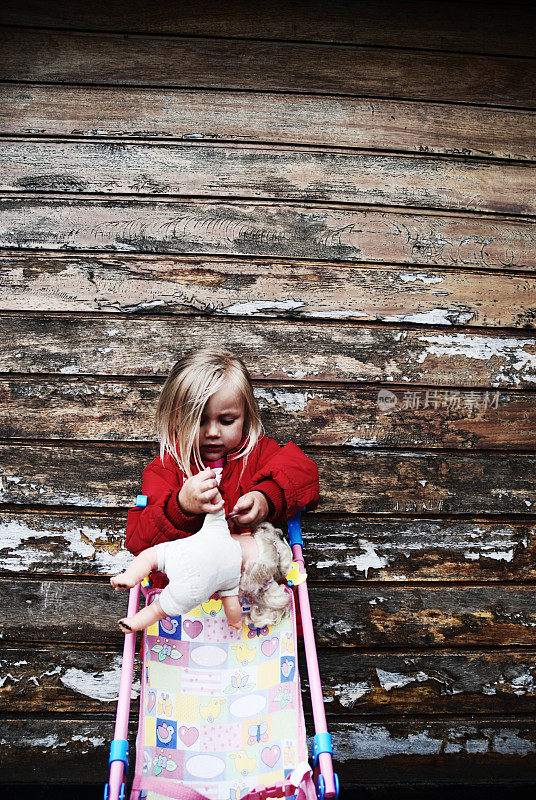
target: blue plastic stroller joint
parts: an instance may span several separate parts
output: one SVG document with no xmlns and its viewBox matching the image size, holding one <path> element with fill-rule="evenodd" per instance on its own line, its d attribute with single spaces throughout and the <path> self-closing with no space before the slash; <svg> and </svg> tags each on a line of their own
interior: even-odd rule
<svg viewBox="0 0 536 800">
<path fill-rule="evenodd" d="M 115 761 L 122 761 L 125 767 L 125 771 L 127 771 L 129 766 L 128 741 L 123 739 L 113 739 L 110 745 L 109 765 L 110 764 Z"/>
<path fill-rule="evenodd" d="M 148 502 L 148 495 L 138 494 L 136 498 L 136 506 L 139 507 L 146 507 Z"/>
<path fill-rule="evenodd" d="M 125 785 L 124 781 L 121 785 L 119 793 L 119 800 L 125 800 Z M 104 789 L 104 795 L 103 800 L 108 800 L 109 796 L 109 783 L 106 783 Z"/>
<path fill-rule="evenodd" d="M 300 519 L 301 515 L 301 511 L 290 518 L 287 523 L 288 535 L 289 541 L 291 546 L 296 544 L 300 544 L 303 548 L 303 541 L 301 533 L 301 524 Z M 302 511 L 306 508 L 304 507 Z"/>
<path fill-rule="evenodd" d="M 323 775 L 319 773 L 316 785 L 317 795 L 318 800 L 325 800 L 326 797 L 325 792 L 325 780 Z M 339 779 L 337 773 L 334 773 L 333 778 L 334 776 L 335 794 L 332 800 L 336 800 L 339 796 L 340 787 L 339 783 Z"/>
<path fill-rule="evenodd" d="M 333 752 L 331 735 L 327 732 L 321 732 L 315 734 L 313 737 L 312 754 L 314 767 L 316 767 L 320 753 L 327 753 L 332 754 Z"/>
</svg>

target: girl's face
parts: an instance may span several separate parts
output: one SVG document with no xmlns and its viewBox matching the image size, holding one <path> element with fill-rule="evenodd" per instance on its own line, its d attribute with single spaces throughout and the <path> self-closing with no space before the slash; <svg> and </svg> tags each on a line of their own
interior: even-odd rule
<svg viewBox="0 0 536 800">
<path fill-rule="evenodd" d="M 223 457 L 230 450 L 237 446 L 242 438 L 245 413 L 244 408 L 244 397 L 230 383 L 226 383 L 209 398 L 203 410 L 200 423 L 199 441 L 201 456 L 204 461 L 215 461 Z"/>
</svg>

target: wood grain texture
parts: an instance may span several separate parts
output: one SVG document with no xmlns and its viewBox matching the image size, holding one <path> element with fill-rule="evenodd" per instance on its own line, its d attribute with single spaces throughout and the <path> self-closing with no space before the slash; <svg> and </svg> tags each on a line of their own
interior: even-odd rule
<svg viewBox="0 0 536 800">
<path fill-rule="evenodd" d="M 536 624 L 533 586 L 511 584 L 507 585 L 456 586 L 412 585 L 408 583 L 403 586 L 385 584 L 338 588 L 311 587 L 310 594 L 316 639 L 319 646 L 402 649 L 506 647 L 534 646 L 534 628 Z M 7 615 L 3 630 L 3 645 L 39 643 L 88 643 L 94 646 L 118 645 L 124 640 L 116 620 L 124 615 L 128 598 L 125 592 L 115 592 L 107 582 L 96 582 L 20 579 L 9 577 L 0 579 L 0 586 Z"/>
<path fill-rule="evenodd" d="M 534 556 L 535 525 L 530 523 L 503 523 L 414 519 L 410 520 L 393 519 L 369 521 L 360 519 L 326 520 L 311 517 L 304 521 L 307 550 L 307 570 L 311 579 L 328 583 L 350 580 L 395 580 L 458 581 L 531 580 L 535 579 Z M 0 516 L 1 545 L 0 550 L 0 570 L 13 573 L 108 575 L 126 565 L 131 557 L 124 549 L 125 515 L 47 511 L 47 513 L 5 511 Z"/>
<path fill-rule="evenodd" d="M 55 646 L 46 648 L 33 647 L 9 648 L 0 648 L 0 713 L 29 715 L 38 713 L 59 714 L 115 714 L 121 670 L 122 655 L 120 649 L 78 649 Z M 135 674 L 131 694 L 131 709 L 132 719 L 136 719 L 139 711 L 140 678 L 140 661 L 137 657 L 134 670 Z"/>
<path fill-rule="evenodd" d="M 520 454 L 473 454 L 381 451 L 355 452 L 312 451 L 306 446 L 304 450 L 318 464 L 321 492 L 319 511 L 340 514 L 358 513 L 461 514 L 500 514 L 523 515 L 529 513 L 536 502 L 536 456 Z M 36 504 L 40 506 L 71 505 L 93 508 L 131 507 L 138 491 L 142 468 L 159 453 L 155 446 L 125 446 L 118 448 L 95 445 L 56 447 L 0 444 L 0 464 L 3 460 L 1 502 L 17 504 Z"/>
<path fill-rule="evenodd" d="M 473 103 L 530 108 L 536 108 L 534 89 L 536 66 L 533 59 L 514 56 L 507 57 L 461 53 L 345 45 L 334 47 L 330 44 L 229 39 L 180 38 L 107 33 L 89 33 L 12 27 L 0 30 L 0 45 L 3 55 L 0 65 L 0 80 L 38 82 L 213 88 L 251 90 L 310 92 L 317 94 L 336 94 Z"/>
<path fill-rule="evenodd" d="M 495 522 L 484 520 L 401 519 L 333 518 L 305 515 L 302 521 L 308 575 L 311 580 L 325 585 L 361 581 L 495 582 L 500 581 L 524 582 L 536 580 L 536 524 L 532 522 Z M 62 512 L 47 509 L 46 513 L 4 510 L 0 515 L 0 572 L 20 575 L 107 576 L 126 567 L 132 557 L 124 548 L 126 512 L 87 512 L 76 510 Z"/>
<path fill-rule="evenodd" d="M 267 436 L 282 442 L 292 440 L 301 445 L 364 448 L 422 447 L 436 450 L 446 447 L 465 450 L 502 449 L 506 451 L 534 451 L 536 443 L 536 406 L 534 393 L 479 389 L 414 389 L 392 386 L 380 390 L 360 385 L 349 388 L 298 387 L 290 384 L 253 386 Z M 46 378 L 24 376 L 0 380 L 0 437 L 27 440 L 156 441 L 154 414 L 161 388 L 160 382 L 137 379 L 111 380 L 89 378 L 63 377 Z"/>
<path fill-rule="evenodd" d="M 450 720 L 366 721 L 336 722 L 330 726 L 336 758 L 335 764 L 343 786 L 358 777 L 361 786 L 378 786 L 378 771 L 383 786 L 456 784 L 493 784 L 495 788 L 521 781 L 530 782 L 536 765 L 536 730 L 532 719 L 506 716 L 473 721 L 454 717 Z M 44 718 L 27 720 L 8 718 L 3 721 L 3 735 L 6 745 L 1 754 L 2 782 L 11 782 L 23 785 L 29 783 L 65 785 L 72 782 L 75 773 L 77 784 L 103 783 L 107 780 L 109 743 L 113 737 L 113 719 L 89 720 L 72 715 L 69 719 Z M 129 729 L 129 741 L 134 742 L 136 730 L 132 722 Z M 312 734 L 312 721 L 307 719 L 307 731 Z M 306 743 L 310 752 L 311 741 L 309 736 Z"/>
<path fill-rule="evenodd" d="M 303 4 L 277 0 L 186 8 L 179 16 L 154 0 L 106 9 L 30 0 L 22 11 L 9 0 L 0 67 L 0 248 L 1 405 L 0 420 L 0 593 L 5 614 L 0 646 L 1 781 L 72 785 L 105 781 L 123 638 L 116 621 L 126 611 L 126 593 L 113 593 L 107 578 L 131 561 L 124 547 L 126 510 L 139 490 L 142 469 L 157 453 L 152 418 L 159 390 L 172 362 L 197 345 L 222 343 L 242 356 L 251 369 L 268 436 L 299 444 L 319 465 L 322 493 L 319 514 L 303 516 L 312 606 L 327 710 L 341 779 L 372 787 L 467 782 L 499 786 L 532 779 L 536 762 L 535 474 L 536 341 L 533 330 L 536 305 L 533 167 L 536 151 L 533 41 L 527 18 L 519 5 L 435 2 Z M 311 708 L 302 653 L 301 674 L 309 733 Z"/>
<path fill-rule="evenodd" d="M 536 178 L 536 170 L 529 164 L 474 162 L 454 158 L 442 159 L 421 155 L 395 155 L 346 152 L 327 152 L 255 145 L 209 145 L 191 142 L 158 144 L 103 142 L 23 141 L 16 139 L 0 141 L 0 192 L 68 192 L 78 196 L 88 193 L 149 196 L 208 197 L 310 201 L 425 208 L 443 210 L 509 213 L 532 216 L 536 215 L 536 197 L 532 191 Z"/>
<path fill-rule="evenodd" d="M 0 311 L 43 311 L 199 315 L 315 320 L 371 321 L 410 325 L 530 328 L 536 327 L 536 278 L 528 274 L 515 275 L 506 268 L 484 273 L 468 269 L 422 268 L 337 264 L 267 259 L 236 259 L 204 257 L 113 254 L 13 253 L 4 250 L 0 255 Z"/>
<path fill-rule="evenodd" d="M 2 17 L 5 24 L 62 28 L 205 36 L 231 36 L 235 38 L 269 38 L 363 44 L 394 47 L 398 46 L 442 50 L 451 50 L 533 56 L 529 8 L 515 4 L 508 5 L 508 14 L 504 13 L 502 4 L 487 3 L 484 10 L 480 4 L 452 2 L 433 3 L 415 0 L 405 3 L 403 9 L 398 2 L 331 2 L 328 8 L 321 0 L 302 2 L 294 0 L 264 0 L 253 7 L 243 0 L 228 0 L 224 8 L 214 0 L 204 0 L 201 14 L 195 6 L 182 8 L 178 15 L 173 8 L 155 0 L 120 0 L 105 9 L 98 6 L 89 7 L 79 0 L 68 2 L 58 0 L 51 6 L 47 0 L 26 0 L 23 7 L 15 0 L 5 0 Z"/>
<path fill-rule="evenodd" d="M 0 84 L 0 133 L 40 136 L 102 137 L 150 139 L 217 140 L 331 147 L 359 147 L 379 150 L 435 153 L 484 158 L 536 160 L 535 111 L 520 109 L 450 104 L 413 102 L 401 99 L 302 95 L 287 93 L 214 91 L 205 88 L 201 91 L 169 88 L 41 85 Z"/>
<path fill-rule="evenodd" d="M 483 334 L 470 332 L 419 331 L 336 323 L 308 324 L 282 320 L 278 321 L 219 320 L 214 318 L 193 320 L 169 317 L 140 319 L 77 315 L 20 316 L 0 316 L 0 334 L 14 345 L 0 353 L 0 371 L 8 373 L 54 373 L 77 376 L 165 377 L 171 367 L 184 353 L 201 346 L 222 345 L 238 353 L 246 363 L 253 379 L 269 382 L 312 381 L 323 383 L 340 382 L 408 385 L 409 391 L 420 391 L 423 387 L 503 389 L 533 389 L 536 378 L 536 340 L 534 335 Z M 424 405 L 424 394 L 418 403 Z"/>
<path fill-rule="evenodd" d="M 132 559 L 131 554 L 124 549 L 126 513 L 105 514 L 101 513 L 77 514 L 52 510 L 46 513 L 17 513 L 3 510 L 0 514 L 0 571 L 27 574 L 61 574 L 65 576 L 81 574 L 89 576 L 109 576 L 126 568 Z"/>
<path fill-rule="evenodd" d="M 531 718 L 496 717 L 491 719 L 474 721 L 453 716 L 450 720 L 430 720 L 410 719 L 402 721 L 388 721 L 338 722 L 331 726 L 337 770 L 343 787 L 348 780 L 358 780 L 361 785 L 395 789 L 401 785 L 427 785 L 431 791 L 443 783 L 458 786 L 461 791 L 468 785 L 492 786 L 493 790 L 516 781 L 532 780 L 536 735 Z"/>
<path fill-rule="evenodd" d="M 114 720 L 111 715 L 101 719 L 86 720 L 75 715 L 67 719 L 44 718 L 14 719 L 2 719 L 4 747 L 0 749 L 0 759 L 1 783 L 21 784 L 21 790 L 25 784 L 36 783 L 41 787 L 93 784 L 104 785 L 109 775 L 108 759 L 111 742 L 114 736 Z M 128 732 L 132 764 L 136 732 L 136 724 L 131 720 Z M 132 767 L 128 778 L 132 779 L 133 771 Z"/>
<path fill-rule="evenodd" d="M 536 224 L 533 220 L 435 212 L 325 207 L 267 202 L 204 200 L 149 200 L 138 198 L 112 199 L 45 197 L 0 197 L 0 247 L 39 250 L 135 251 L 139 252 L 290 257 L 322 260 L 387 263 L 484 269 L 512 269 L 533 272 L 536 265 Z"/>
<path fill-rule="evenodd" d="M 481 652 L 383 653 L 349 652 L 321 649 L 318 654 L 326 711 L 330 723 L 346 718 L 358 719 L 368 716 L 390 717 L 431 714 L 473 714 L 477 719 L 502 713 L 533 714 L 536 707 L 536 689 L 534 684 L 536 657 L 534 651 L 505 650 L 498 652 Z M 0 650 L 0 714 L 67 714 L 105 715 L 115 711 L 120 675 L 121 657 L 118 649 L 85 650 L 63 647 L 6 647 Z M 141 666 L 137 658 L 131 697 L 131 713 L 134 719 L 138 716 Z M 302 651 L 300 665 L 303 704 L 307 715 L 312 711 L 304 655 Z"/>
</svg>

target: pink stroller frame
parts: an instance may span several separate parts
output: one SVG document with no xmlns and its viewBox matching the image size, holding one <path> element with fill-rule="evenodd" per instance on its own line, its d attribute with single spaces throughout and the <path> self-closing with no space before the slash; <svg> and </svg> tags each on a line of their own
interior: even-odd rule
<svg viewBox="0 0 536 800">
<path fill-rule="evenodd" d="M 300 511 L 288 521 L 288 534 L 294 558 L 293 569 L 287 582 L 297 593 L 300 612 L 315 731 L 312 752 L 314 787 L 310 777 L 305 778 L 306 791 L 282 784 L 255 788 L 242 795 L 241 800 L 263 800 L 270 797 L 296 796 L 298 800 L 311 798 L 311 790 L 321 800 L 325 798 L 337 798 L 339 793 L 339 780 L 333 770 L 331 737 L 328 732 L 316 649 L 303 554 L 303 541 L 301 533 Z M 125 635 L 114 736 L 110 749 L 109 762 L 110 766 L 109 781 L 104 788 L 104 800 L 126 800 L 125 778 L 129 762 L 127 737 L 136 643 L 136 633 Z M 206 800 L 205 796 L 192 788 L 178 782 L 174 786 L 172 796 L 179 800 Z M 128 617 L 138 610 L 141 590 L 146 598 L 151 590 L 139 584 L 130 590 L 128 605 Z M 138 800 L 140 795 L 138 770 L 130 796 L 131 800 Z M 146 496 L 138 495 L 137 505 L 146 505 Z M 303 714 L 299 696 L 300 713 Z"/>
</svg>

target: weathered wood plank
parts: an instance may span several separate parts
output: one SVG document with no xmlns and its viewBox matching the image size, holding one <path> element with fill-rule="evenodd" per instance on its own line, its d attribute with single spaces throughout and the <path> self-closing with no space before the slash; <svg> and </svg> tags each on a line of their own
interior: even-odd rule
<svg viewBox="0 0 536 800">
<path fill-rule="evenodd" d="M 26 784 L 35 783 L 41 787 L 52 786 L 95 784 L 107 782 L 109 774 L 108 759 L 111 742 L 114 736 L 114 718 L 109 716 L 98 720 L 72 719 L 2 719 L 2 747 L 0 751 L 0 783 Z M 134 752 L 137 722 L 131 718 L 128 734 L 132 766 Z M 133 765 L 128 776 L 131 781 L 133 774 Z"/>
<path fill-rule="evenodd" d="M 330 725 L 336 757 L 335 764 L 343 786 L 350 780 L 358 781 L 360 785 L 379 785 L 384 789 L 389 786 L 395 790 L 401 785 L 414 785 L 429 782 L 432 793 L 442 783 L 464 787 L 476 784 L 492 786 L 495 791 L 500 785 L 524 780 L 530 781 L 534 771 L 536 744 L 536 730 L 531 717 L 519 719 L 501 717 L 476 721 L 453 718 L 449 720 L 421 720 L 366 722 L 337 722 Z"/>
<path fill-rule="evenodd" d="M 356 45 L 342 45 L 230 39 L 168 38 L 164 48 L 160 36 L 56 31 L 12 27 L 0 31 L 0 45 L 3 56 L 0 66 L 0 80 L 83 83 L 88 84 L 138 85 L 306 92 L 383 97 L 489 104 L 535 108 L 534 88 L 536 67 L 533 59 L 452 52 L 448 53 L 409 49 L 374 48 Z"/>
<path fill-rule="evenodd" d="M 0 247 L 10 248 L 64 250 L 125 251 L 214 255 L 266 256 L 387 263 L 483 269 L 512 269 L 533 271 L 536 266 L 536 222 L 521 219 L 417 212 L 301 206 L 260 202 L 208 200 L 173 201 L 141 199 L 37 198 L 30 197 L 0 197 Z"/>
<path fill-rule="evenodd" d="M 295 145 L 313 145 L 329 147 L 352 147 L 415 152 L 439 153 L 483 158 L 536 159 L 535 114 L 529 110 L 428 103 L 425 110 L 420 102 L 398 100 L 275 94 L 265 92 L 199 91 L 137 87 L 34 85 L 0 84 L 0 134 L 11 134 L 126 137 L 253 141 Z"/>
<path fill-rule="evenodd" d="M 17 139 L 0 141 L 0 191 L 59 192 L 149 195 L 153 197 L 166 196 L 232 197 L 349 203 L 532 215 L 536 215 L 536 198 L 532 190 L 536 174 L 530 164 L 477 163 L 455 158 L 443 159 L 421 155 L 395 155 L 346 152 L 326 152 L 254 145 L 209 145 L 191 142 L 156 144 L 102 142 L 22 141 Z"/>
<path fill-rule="evenodd" d="M 28 513 L 22 514 L 4 512 L 0 513 L 0 570 L 28 574 L 51 573 L 97 575 L 110 575 L 125 568 L 132 558 L 131 554 L 124 549 L 126 515 L 89 514 L 76 516 L 72 514 L 50 510 L 45 514 Z"/>
<path fill-rule="evenodd" d="M 346 715 L 389 715 L 456 714 L 494 715 L 499 713 L 534 714 L 536 703 L 534 680 L 536 669 L 536 654 L 528 651 L 486 652 L 390 653 L 344 653 L 319 650 L 319 662 L 327 713 L 331 718 Z M 304 668 L 302 682 L 304 695 L 308 696 L 308 682 Z"/>
<path fill-rule="evenodd" d="M 410 271 L 395 266 L 321 265 L 311 262 L 296 262 L 291 265 L 286 261 L 218 258 L 185 256 L 162 257 L 153 255 L 113 254 L 14 253 L 0 251 L 0 311 L 56 311 L 196 315 L 209 311 L 212 316 L 235 316 L 394 322 L 406 324 L 535 328 L 536 324 L 536 278 L 528 274 L 516 275 L 506 270 L 486 273 L 484 282 L 479 271 L 430 268 Z"/>
<path fill-rule="evenodd" d="M 321 649 L 318 654 L 326 711 L 330 718 L 376 715 L 387 716 L 428 714 L 469 713 L 482 717 L 499 713 L 533 714 L 536 709 L 536 689 L 535 685 L 536 655 L 531 651 L 407 653 L 371 653 L 330 651 Z M 61 647 L 8 648 L 0 649 L 0 712 L 5 714 L 60 713 L 108 714 L 115 711 L 122 659 L 118 650 L 84 650 Z M 302 654 L 300 669 L 304 707 L 309 714 L 311 707 L 305 661 Z M 140 663 L 137 659 L 132 693 L 131 712 L 136 717 L 138 711 Z"/>
<path fill-rule="evenodd" d="M 430 647 L 534 645 L 535 639 L 536 614 L 534 610 L 534 588 L 530 586 L 479 586 L 415 587 L 365 586 L 355 589 L 315 588 L 311 593 L 311 605 L 315 622 L 315 635 L 320 644 L 338 646 Z"/>
<path fill-rule="evenodd" d="M 334 0 L 328 8 L 323 2 L 299 2 L 295 0 L 263 2 L 254 9 L 247 3 L 232 1 L 226 3 L 225 8 L 213 0 L 204 0 L 201 14 L 194 8 L 187 7 L 176 15 L 171 7 L 153 0 L 149 2 L 116 1 L 110 8 L 90 7 L 79 1 L 65 2 L 58 0 L 51 6 L 47 0 L 26 0 L 22 11 L 17 0 L 4 0 L 3 19 L 5 23 L 46 28 L 66 28 L 145 33 L 160 33 L 203 36 L 231 36 L 235 38 L 262 38 L 299 40 L 426 48 L 431 49 L 533 56 L 534 50 L 528 16 L 528 7 L 509 4 L 507 14 L 502 4 L 487 3 L 485 13 L 478 4 L 447 2 L 436 3 L 414 0 L 405 3 L 403 8 L 396 2 L 351 3 Z"/>
<path fill-rule="evenodd" d="M 536 405 L 533 393 L 466 389 L 448 390 L 415 390 L 411 392 L 406 388 L 391 387 L 380 396 L 378 389 L 362 386 L 348 389 L 281 386 L 256 386 L 254 390 L 267 435 L 278 440 L 292 440 L 309 446 L 395 447 L 453 448 L 467 450 L 503 449 L 507 451 L 534 450 L 536 443 Z M 0 438 L 112 441 L 157 441 L 153 418 L 162 384 L 145 380 L 116 381 L 87 378 L 43 378 L 26 376 L 0 380 Z"/>
<path fill-rule="evenodd" d="M 497 717 L 481 720 L 470 720 L 454 717 L 448 720 L 372 721 L 330 722 L 336 766 L 343 786 L 348 786 L 348 781 L 358 781 L 360 786 L 390 786 L 430 784 L 436 789 L 438 784 L 493 784 L 494 788 L 524 781 L 528 784 L 532 780 L 536 766 L 536 726 L 532 718 Z M 107 780 L 109 743 L 113 737 L 113 719 L 107 718 L 98 720 L 45 718 L 41 719 L 3 719 L 3 739 L 6 745 L 0 753 L 3 783 L 23 784 L 37 782 L 41 785 L 72 783 L 75 775 L 77 784 L 103 783 Z M 133 746 L 136 726 L 131 722 L 129 736 Z M 308 731 L 312 732 L 312 720 L 307 720 Z"/>
<path fill-rule="evenodd" d="M 311 579 L 327 582 L 373 580 L 387 581 L 426 580 L 472 581 L 501 580 L 534 580 L 535 563 L 533 549 L 536 545 L 536 527 L 532 523 L 520 524 L 450 520 L 377 520 L 351 519 L 326 521 L 314 516 L 304 521 L 303 527 L 306 545 L 307 570 Z"/>
<path fill-rule="evenodd" d="M 536 503 L 536 457 L 522 454 L 465 454 L 416 452 L 360 451 L 350 455 L 345 452 L 312 451 L 306 446 L 304 450 L 318 465 L 321 490 L 319 511 L 326 513 L 403 513 L 494 514 L 526 515 Z M 157 447 L 144 445 L 117 448 L 95 445 L 56 447 L 0 444 L 0 461 L 3 465 L 0 498 L 1 503 L 36 504 L 45 507 L 60 504 L 101 508 L 132 505 L 139 488 L 142 468 L 159 453 Z"/>
<path fill-rule="evenodd" d="M 443 586 L 387 585 L 376 586 L 364 584 L 356 588 L 311 587 L 310 594 L 318 646 L 407 648 L 456 647 L 501 647 L 534 646 L 534 629 L 536 622 L 533 587 L 524 585 Z M 124 640 L 116 621 L 125 613 L 128 593 L 115 592 L 107 582 L 17 580 L 11 577 L 1 579 L 0 585 L 7 614 L 3 630 L 3 644 L 22 643 L 68 643 L 100 645 L 118 644 Z"/>
<path fill-rule="evenodd" d="M 87 713 L 107 714 L 115 713 L 120 679 L 122 658 L 120 650 L 78 649 L 59 647 L 40 648 L 36 647 L 0 650 L 0 714 Z M 140 661 L 137 657 L 131 696 L 131 712 L 134 718 L 139 711 L 140 674 Z"/>
<path fill-rule="evenodd" d="M 501 523 L 459 520 L 412 520 L 324 519 L 315 515 L 304 517 L 303 530 L 306 546 L 307 571 L 311 579 L 328 583 L 350 581 L 493 581 L 500 580 L 523 581 L 536 579 L 536 525 L 532 523 Z M 124 550 L 125 514 L 47 511 L 46 513 L 5 511 L 0 514 L 0 571 L 12 573 L 104 576 L 126 566 L 132 556 Z"/>
<path fill-rule="evenodd" d="M 296 379 L 320 382 L 346 382 L 409 385 L 408 405 L 425 406 L 425 396 L 414 397 L 410 392 L 422 392 L 426 387 L 439 388 L 533 388 L 536 381 L 536 339 L 533 334 L 516 337 L 502 333 L 484 335 L 470 332 L 425 332 L 414 329 L 396 330 L 381 327 L 331 323 L 307 324 L 282 320 L 261 322 L 244 320 L 160 318 L 113 318 L 101 316 L 41 316 L 0 315 L 0 334 L 11 346 L 0 352 L 0 371 L 11 373 L 58 373 L 66 375 L 108 375 L 146 378 L 166 376 L 172 364 L 185 353 L 196 347 L 222 344 L 243 357 L 254 380 L 285 382 Z M 439 405 L 445 398 L 430 395 L 427 407 Z M 449 395 L 448 402 L 456 405 L 455 396 Z M 386 410 L 396 403 L 385 401 Z M 495 403 L 490 394 L 487 405 Z"/>
</svg>

